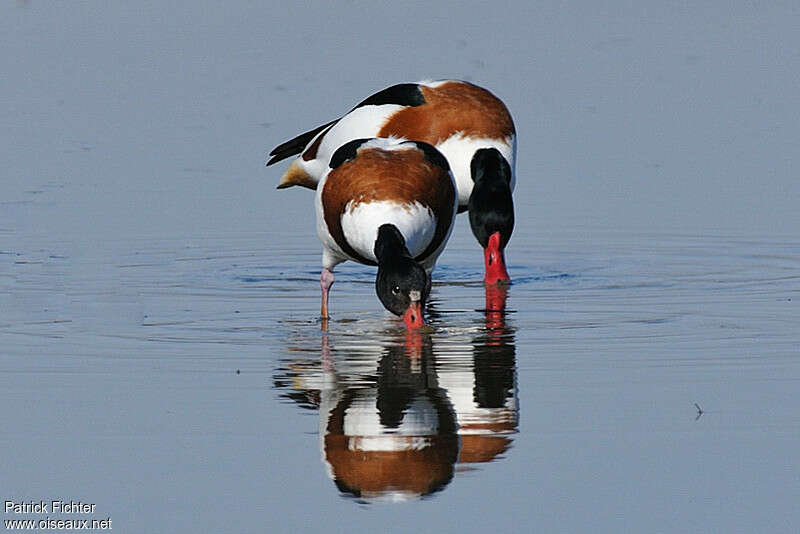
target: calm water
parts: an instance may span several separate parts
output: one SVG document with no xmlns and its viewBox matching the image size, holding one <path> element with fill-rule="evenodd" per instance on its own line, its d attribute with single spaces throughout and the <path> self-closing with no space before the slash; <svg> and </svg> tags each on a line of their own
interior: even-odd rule
<svg viewBox="0 0 800 534">
<path fill-rule="evenodd" d="M 0 7 L 2 116 L 0 190 L 0 497 L 4 501 L 74 500 L 97 505 L 87 519 L 111 519 L 117 532 L 404 531 L 798 532 L 800 450 L 800 183 L 796 179 L 800 125 L 798 12 L 789 9 L 711 7 L 691 13 L 655 5 L 598 12 L 592 3 L 532 8 L 523 2 L 506 12 L 411 5 L 367 9 L 358 6 L 166 5 L 161 3 L 53 5 L 32 0 Z M 281 169 L 262 168 L 266 150 L 301 130 L 329 120 L 369 93 L 391 83 L 430 77 L 468 78 L 494 89 L 511 107 L 520 133 L 516 230 L 507 255 L 514 285 L 493 291 L 482 286 L 482 256 L 462 215 L 434 274 L 429 333 L 409 335 L 375 298 L 373 269 L 347 264 L 338 269 L 331 296 L 333 319 L 324 333 L 318 320 L 320 254 L 308 190 L 274 191 Z M 43 519 L 47 515 L 4 513 L 3 519 Z"/>
</svg>

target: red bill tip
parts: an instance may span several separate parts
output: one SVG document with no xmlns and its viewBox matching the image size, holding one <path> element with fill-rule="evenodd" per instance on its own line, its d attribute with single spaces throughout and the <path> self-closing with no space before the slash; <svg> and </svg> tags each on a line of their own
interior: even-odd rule
<svg viewBox="0 0 800 534">
<path fill-rule="evenodd" d="M 422 313 L 420 301 L 412 301 L 405 313 L 403 315 L 403 320 L 408 330 L 413 330 L 418 329 L 424 326 L 425 324 Z"/>
<path fill-rule="evenodd" d="M 500 245 L 501 241 L 499 232 L 495 232 L 490 236 L 487 246 L 484 250 L 485 262 L 485 275 L 484 282 L 487 284 L 495 284 L 501 282 L 508 282 L 510 279 L 505 266 L 504 252 Z"/>
</svg>

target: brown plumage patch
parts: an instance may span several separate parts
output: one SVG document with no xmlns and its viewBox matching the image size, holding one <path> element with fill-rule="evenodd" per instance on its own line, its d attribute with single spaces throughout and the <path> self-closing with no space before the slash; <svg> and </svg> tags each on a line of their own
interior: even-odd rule
<svg viewBox="0 0 800 534">
<path fill-rule="evenodd" d="M 482 463 L 492 461 L 499 455 L 505 452 L 510 446 L 512 441 L 509 437 L 465 434 L 461 436 L 462 444 L 459 456 L 458 463 Z"/>
<path fill-rule="evenodd" d="M 459 440 L 456 434 L 426 435 L 428 441 L 425 447 L 410 447 L 406 450 L 388 451 L 361 450 L 357 446 L 360 436 L 352 436 L 344 434 L 344 415 L 352 399 L 346 393 L 345 398 L 330 412 L 324 439 L 324 455 L 332 468 L 334 478 L 342 489 L 361 495 L 379 495 L 384 492 L 400 490 L 421 495 L 428 494 L 444 486 L 452 479 L 459 448 Z M 395 435 L 394 439 L 401 440 L 403 436 Z"/>
<path fill-rule="evenodd" d="M 326 435 L 324 440 L 325 444 L 325 455 L 332 468 L 334 478 L 352 492 L 365 496 L 376 495 L 389 491 L 403 491 L 419 495 L 426 495 L 444 486 L 452 479 L 459 445 L 458 439 L 455 435 L 445 436 L 430 436 L 428 447 L 396 451 L 375 451 L 350 449 L 350 441 L 357 438 L 344 435 Z M 399 440 L 404 438 L 395 436 Z"/>
<path fill-rule="evenodd" d="M 509 419 L 504 421 L 491 423 L 466 423 L 461 425 L 461 432 L 462 445 L 459 457 L 459 463 L 477 463 L 490 461 L 510 447 L 513 439 L 504 434 L 516 431 L 516 420 Z"/>
<path fill-rule="evenodd" d="M 386 150 L 375 148 L 365 148 L 358 151 L 354 159 L 345 162 L 329 173 L 322 191 L 322 202 L 326 224 L 331 235 L 344 252 L 361 263 L 372 265 L 376 263 L 359 255 L 348 243 L 343 233 L 341 219 L 349 202 L 351 210 L 361 203 L 380 201 L 390 201 L 410 204 L 416 201 L 431 209 L 438 222 L 433 238 L 427 248 L 415 259 L 422 262 L 437 249 L 447 235 L 453 214 L 455 195 L 455 189 L 446 170 L 430 162 L 420 149 Z"/>
<path fill-rule="evenodd" d="M 435 145 L 459 132 L 467 137 L 484 137 L 504 140 L 515 133 L 513 121 L 505 105 L 490 92 L 480 87 L 464 82 L 448 82 L 434 88 L 421 85 L 420 88 L 426 101 L 423 105 L 400 110 L 391 117 L 378 133 L 378 137 L 386 137 L 393 136 L 426 142 Z"/>
</svg>

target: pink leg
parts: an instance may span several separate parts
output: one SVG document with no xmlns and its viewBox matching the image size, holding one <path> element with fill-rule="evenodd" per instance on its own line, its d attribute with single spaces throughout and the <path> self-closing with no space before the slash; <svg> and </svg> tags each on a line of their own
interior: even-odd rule
<svg viewBox="0 0 800 534">
<path fill-rule="evenodd" d="M 321 273 L 320 280 L 320 285 L 322 293 L 321 314 L 322 319 L 329 319 L 328 308 L 328 300 L 330 288 L 334 282 L 334 275 L 332 271 L 326 268 L 324 268 Z"/>
</svg>

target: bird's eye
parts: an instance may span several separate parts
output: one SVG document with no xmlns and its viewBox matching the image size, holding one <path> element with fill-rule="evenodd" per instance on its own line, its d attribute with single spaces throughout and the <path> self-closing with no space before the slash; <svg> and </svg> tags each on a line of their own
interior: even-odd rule
<svg viewBox="0 0 800 534">
<path fill-rule="evenodd" d="M 400 292 L 400 287 L 396 285 L 392 287 L 392 292 L 394 295 L 398 295 Z"/>
</svg>

